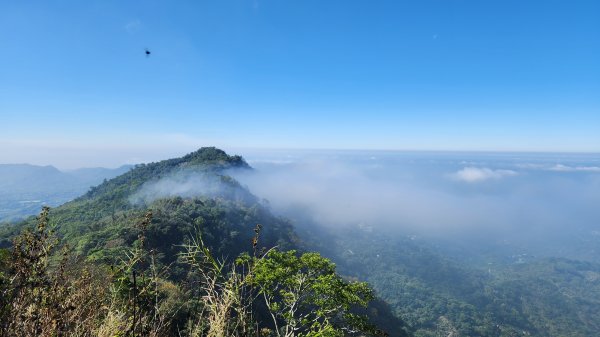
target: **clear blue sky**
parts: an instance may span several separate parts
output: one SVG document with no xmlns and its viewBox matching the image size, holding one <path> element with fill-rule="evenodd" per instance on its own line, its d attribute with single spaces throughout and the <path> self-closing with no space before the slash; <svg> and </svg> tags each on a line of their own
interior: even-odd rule
<svg viewBox="0 0 600 337">
<path fill-rule="evenodd" d="M 571 151 L 600 152 L 600 1 L 505 0 L 373 1 L 274 0 L 154 1 L 19 1 L 0 1 L 0 162 L 34 162 L 66 166 L 113 165 L 126 161 L 151 160 L 184 153 L 205 144 L 229 148 L 317 148 L 426 150 Z M 146 59 L 143 48 L 150 48 L 151 56 Z"/>
</svg>

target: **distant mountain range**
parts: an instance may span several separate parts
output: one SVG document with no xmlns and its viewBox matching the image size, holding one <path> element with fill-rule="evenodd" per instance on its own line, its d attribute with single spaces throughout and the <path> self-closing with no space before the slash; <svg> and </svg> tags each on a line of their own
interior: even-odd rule
<svg viewBox="0 0 600 337">
<path fill-rule="evenodd" d="M 84 168 L 67 171 L 62 171 L 52 166 L 39 166 L 27 164 L 0 164 L 0 222 L 16 221 L 39 212 L 42 205 L 57 206 L 71 200 L 87 191 L 90 187 L 98 185 L 105 179 L 110 179 L 126 172 L 133 166 L 127 165 L 115 169 L 103 168 Z"/>
</svg>

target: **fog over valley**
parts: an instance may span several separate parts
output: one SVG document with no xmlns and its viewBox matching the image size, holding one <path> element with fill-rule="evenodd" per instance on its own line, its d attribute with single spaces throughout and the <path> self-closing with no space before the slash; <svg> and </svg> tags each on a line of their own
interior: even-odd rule
<svg viewBox="0 0 600 337">
<path fill-rule="evenodd" d="M 471 242 L 475 244 L 506 246 L 536 254 L 592 258 L 599 258 L 600 250 L 594 247 L 600 241 L 600 155 L 589 154 L 465 153 L 331 151 L 306 152 L 247 154 L 249 162 L 255 169 L 250 171 L 233 172 L 233 176 L 258 196 L 268 200 L 275 212 L 295 218 L 299 209 L 324 226 L 349 226 L 361 224 L 377 229 L 440 239 Z M 591 239 L 593 244 L 585 245 Z"/>
</svg>

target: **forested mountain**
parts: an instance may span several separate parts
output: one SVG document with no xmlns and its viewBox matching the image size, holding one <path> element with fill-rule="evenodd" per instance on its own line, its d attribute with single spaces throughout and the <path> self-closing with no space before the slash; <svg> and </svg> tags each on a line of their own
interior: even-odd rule
<svg viewBox="0 0 600 337">
<path fill-rule="evenodd" d="M 322 231 L 327 244 L 322 244 L 321 249 L 338 264 L 341 271 L 369 282 L 380 297 L 390 304 L 396 314 L 411 326 L 415 336 L 568 336 L 591 337 L 599 334 L 600 324 L 600 264 L 557 258 L 534 258 L 512 262 L 489 264 L 478 266 L 441 254 L 429 241 L 410 235 L 403 235 L 357 227 Z"/>
<path fill-rule="evenodd" d="M 503 337 L 508 336 L 564 336 L 593 337 L 600 331 L 600 264 L 559 258 L 537 257 L 504 257 L 505 252 L 487 246 L 486 255 L 477 252 L 476 246 L 465 252 L 448 245 L 389 229 L 364 225 L 329 228 L 315 222 L 305 208 L 289 213 L 291 220 L 273 215 L 267 202 L 260 200 L 229 174 L 253 169 L 242 159 L 214 148 L 204 148 L 183 157 L 136 166 L 127 172 L 90 189 L 86 194 L 50 211 L 48 224 L 81 264 L 116 268 L 144 247 L 150 254 L 135 261 L 133 271 L 150 267 L 149 255 L 155 270 L 162 270 L 160 280 L 177 290 L 177 299 L 161 293 L 164 298 L 176 303 L 196 293 L 188 287 L 199 276 L 190 271 L 189 260 L 183 259 L 189 252 L 190 242 L 200 243 L 213 256 L 231 261 L 244 252 L 254 256 L 273 247 L 278 251 L 317 251 L 337 263 L 338 271 L 348 279 L 368 282 L 381 300 L 374 300 L 367 309 L 352 308 L 353 312 L 367 314 L 372 322 L 394 336 L 414 335 L 418 337 L 455 336 Z M 13 238 L 25 228 L 33 226 L 37 221 L 32 218 L 17 225 L 4 226 L 0 235 L 0 247 L 11 248 Z M 301 262 L 290 255 L 278 253 L 263 260 L 249 260 L 255 267 L 268 260 L 269 268 L 279 268 L 277 263 L 288 264 L 288 268 Z M 255 308 L 256 322 L 264 322 L 268 309 L 263 305 Z M 177 314 L 172 324 L 183 325 L 187 318 Z M 305 261 L 329 268 L 311 256 Z M 119 275 L 116 279 L 131 282 L 131 275 Z M 192 315 L 193 309 L 186 307 L 185 315 Z M 293 274 L 286 268 L 282 275 Z M 265 329 L 273 329 L 273 325 L 265 324 Z"/>
<path fill-rule="evenodd" d="M 265 337 L 277 329 L 271 318 L 297 335 L 311 331 L 331 331 L 327 336 L 338 336 L 337 327 L 356 325 L 355 332 L 347 331 L 349 335 L 368 330 L 362 322 L 359 314 L 368 314 L 373 322 L 393 336 L 405 336 L 404 323 L 393 316 L 385 303 L 375 301 L 366 310 L 358 307 L 372 296 L 366 285 L 354 281 L 347 283 L 334 274 L 334 266 L 317 255 L 303 254 L 298 260 L 292 248 L 304 253 L 306 247 L 287 220 L 273 215 L 261 201 L 227 174 L 230 170 L 250 170 L 248 164 L 240 156 L 230 156 L 217 148 L 204 148 L 183 157 L 154 163 L 137 165 L 127 172 L 90 189 L 86 194 L 48 212 L 41 220 L 32 218 L 16 225 L 5 225 L 1 230 L 0 248 L 14 249 L 14 239 L 27 228 L 43 228 L 39 235 L 22 238 L 20 256 L 27 256 L 27 247 L 52 235 L 42 231 L 49 227 L 67 249 L 68 254 L 82 265 L 110 267 L 110 274 L 98 277 L 128 284 L 128 298 L 137 292 L 135 273 L 153 280 L 155 299 L 149 302 L 148 312 L 157 317 L 158 301 L 181 305 L 162 329 L 163 333 L 199 336 L 213 328 L 204 306 L 209 306 L 213 298 L 239 292 L 241 298 L 227 305 L 240 309 L 232 312 L 233 318 L 251 314 L 241 326 L 230 317 L 224 321 L 224 329 L 240 336 L 260 328 Z M 296 314 L 283 313 L 290 295 L 304 287 L 291 289 L 282 298 L 285 288 L 270 288 L 270 284 L 293 284 L 294 280 L 305 280 L 307 285 L 316 283 L 290 307 Z M 222 283 L 223 289 L 202 294 L 208 289 L 189 287 L 205 277 Z M 243 297 L 260 289 L 268 300 L 251 310 L 257 297 Z M 190 317 L 200 317 L 196 325 L 191 326 Z M 135 320 L 137 309 L 134 302 L 131 318 Z M 50 265 L 57 263 L 58 255 L 50 258 Z M 170 284 L 167 293 L 159 291 L 166 284 Z M 228 266 L 235 260 L 242 268 Z M 114 312 L 107 312 L 101 319 L 105 320 Z M 146 329 L 133 324 L 132 330 Z M 200 255 L 202 261 L 193 272 Z M 238 290 L 226 290 L 235 284 Z M 286 271 L 277 275 L 277 268 Z M 342 314 L 349 309 L 353 314 Z M 123 276 L 123 269 L 130 270 Z M 129 308 L 125 300 L 125 312 Z"/>
<path fill-rule="evenodd" d="M 68 171 L 61 171 L 52 166 L 38 166 L 26 164 L 0 164 L 0 222 L 21 219 L 38 213 L 42 205 L 58 206 L 83 194 L 92 186 L 98 185 L 105 179 L 109 179 L 124 173 L 132 167 L 127 165 L 115 169 L 99 168 L 86 168 Z"/>
<path fill-rule="evenodd" d="M 169 249 L 175 244 L 180 244 L 185 236 L 193 233 L 196 227 L 202 226 L 208 245 L 220 247 L 217 255 L 225 254 L 235 256 L 242 251 L 253 235 L 252 229 L 259 223 L 264 225 L 263 239 L 268 247 L 279 244 L 289 246 L 294 242 L 293 229 L 285 220 L 274 217 L 264 208 L 252 194 L 227 175 L 223 175 L 224 169 L 250 169 L 240 156 L 229 156 L 219 149 L 205 148 L 183 157 L 149 164 L 141 164 L 121 175 L 92 188 L 82 196 L 50 211 L 51 225 L 55 226 L 57 233 L 79 254 L 95 258 L 106 257 L 112 252 L 131 245 L 137 238 L 133 224 L 150 208 L 153 212 L 153 220 L 149 233 L 150 246 L 156 244 Z M 189 198 L 182 198 L 176 187 L 192 183 L 198 182 Z M 144 193 L 147 189 L 151 189 L 168 180 L 172 186 L 163 189 L 166 194 L 154 190 Z M 7 226 L 6 230 L 16 233 L 23 225 Z M 224 235 L 215 237 L 210 231 Z M 165 251 L 165 255 L 172 259 L 172 254 Z"/>
</svg>

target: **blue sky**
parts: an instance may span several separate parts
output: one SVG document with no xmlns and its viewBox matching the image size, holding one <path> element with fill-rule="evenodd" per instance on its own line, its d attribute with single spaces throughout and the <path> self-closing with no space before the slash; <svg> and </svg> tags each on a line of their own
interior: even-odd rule
<svg viewBox="0 0 600 337">
<path fill-rule="evenodd" d="M 188 152 L 200 146 L 213 145 L 231 149 L 260 148 L 303 148 L 498 151 L 567 151 L 600 152 L 600 1 L 483 1 L 479 0 L 401 1 L 250 1 L 4 1 L 0 2 L 0 162 L 26 162 L 54 164 L 60 166 L 113 166 L 126 162 L 156 160 Z M 146 59 L 143 48 L 149 48 L 153 54 Z"/>
</svg>

